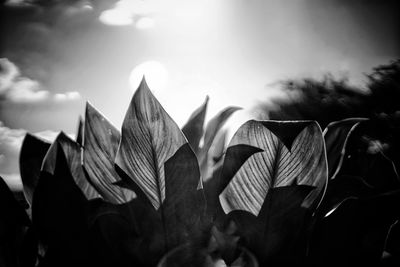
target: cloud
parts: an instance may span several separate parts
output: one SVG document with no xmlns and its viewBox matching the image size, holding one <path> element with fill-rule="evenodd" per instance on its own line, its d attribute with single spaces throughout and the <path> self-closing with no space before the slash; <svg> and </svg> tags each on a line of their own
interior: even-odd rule
<svg viewBox="0 0 400 267">
<path fill-rule="evenodd" d="M 13 102 L 37 102 L 49 100 L 53 100 L 58 102 L 63 101 L 73 101 L 81 99 L 80 93 L 75 91 L 62 93 L 58 93 L 53 95 L 47 90 L 44 90 L 39 82 L 23 76 L 21 74 L 18 67 L 12 62 L 6 58 L 0 58 L 0 99 L 1 99 Z"/>
<path fill-rule="evenodd" d="M 12 190 L 17 190 L 23 188 L 19 176 L 19 151 L 21 147 L 23 139 L 26 133 L 23 129 L 11 129 L 7 127 L 0 121 L 0 174 L 5 180 Z"/>
<path fill-rule="evenodd" d="M 4 125 L 4 123 L 0 121 L 0 176 L 3 177 L 6 182 L 12 190 L 22 190 L 22 184 L 20 176 L 19 163 L 19 156 L 23 140 L 27 132 L 26 130 L 22 129 L 12 129 Z M 33 133 L 37 137 L 52 143 L 60 132 L 55 131 L 48 130 L 44 131 Z M 73 134 L 67 134 L 73 139 L 75 138 Z"/>
<path fill-rule="evenodd" d="M 157 12 L 158 8 L 155 1 L 125 0 L 120 0 L 110 9 L 104 11 L 100 14 L 99 19 L 103 24 L 114 26 L 124 26 L 135 25 L 136 28 L 142 30 L 152 28 L 155 26 L 155 21 L 152 15 Z"/>
</svg>

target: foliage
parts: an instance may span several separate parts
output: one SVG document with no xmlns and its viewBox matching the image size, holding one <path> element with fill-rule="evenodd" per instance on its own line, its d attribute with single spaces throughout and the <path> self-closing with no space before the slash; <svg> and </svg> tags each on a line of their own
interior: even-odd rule
<svg viewBox="0 0 400 267">
<path fill-rule="evenodd" d="M 223 261 L 231 266 L 251 264 L 249 255 L 254 255 L 261 266 L 299 264 L 315 266 L 328 265 L 380 264 L 383 252 L 391 255 L 391 261 L 396 263 L 399 249 L 398 234 L 400 187 L 397 164 L 399 156 L 396 147 L 398 128 L 393 126 L 396 118 L 387 116 L 372 119 L 352 118 L 331 123 L 322 133 L 319 123 L 313 120 L 296 121 L 252 120 L 242 124 L 225 149 L 224 134 L 218 134 L 226 119 L 239 108 L 228 107 L 213 118 L 204 129 L 204 122 L 208 99 L 193 113 L 182 131 L 162 107 L 143 80 L 131 101 L 120 132 L 96 109 L 87 102 L 85 118 L 80 124 L 76 141 L 61 132 L 51 145 L 30 135 L 25 138 L 20 160 L 25 195 L 33 212 L 30 219 L 6 185 L 0 179 L 0 213 L 5 216 L 0 217 L 0 263 L 5 266 L 155 266 L 163 256 L 178 252 L 174 257 L 192 266 L 216 266 Z"/>
</svg>

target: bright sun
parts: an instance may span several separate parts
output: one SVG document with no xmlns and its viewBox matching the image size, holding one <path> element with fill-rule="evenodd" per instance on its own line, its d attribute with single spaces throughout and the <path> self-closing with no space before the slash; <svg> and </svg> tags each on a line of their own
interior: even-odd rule
<svg viewBox="0 0 400 267">
<path fill-rule="evenodd" d="M 160 92 L 164 90 L 167 84 L 168 77 L 168 73 L 166 69 L 160 62 L 156 61 L 148 61 L 136 66 L 132 71 L 130 75 L 129 80 L 132 90 L 136 91 L 144 75 L 146 80 L 146 81 L 150 88 L 154 92 Z"/>
</svg>

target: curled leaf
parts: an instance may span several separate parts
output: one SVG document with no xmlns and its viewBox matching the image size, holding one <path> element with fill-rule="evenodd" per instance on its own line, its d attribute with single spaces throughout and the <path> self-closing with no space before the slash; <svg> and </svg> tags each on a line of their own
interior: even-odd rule
<svg viewBox="0 0 400 267">
<path fill-rule="evenodd" d="M 347 119 L 330 123 L 324 131 L 323 133 L 326 145 L 327 157 L 328 162 L 329 178 L 334 179 L 338 173 L 341 167 L 345 155 L 345 151 L 348 139 L 350 135 L 359 124 L 364 121 L 369 119 L 364 118 L 350 118 Z"/>
</svg>

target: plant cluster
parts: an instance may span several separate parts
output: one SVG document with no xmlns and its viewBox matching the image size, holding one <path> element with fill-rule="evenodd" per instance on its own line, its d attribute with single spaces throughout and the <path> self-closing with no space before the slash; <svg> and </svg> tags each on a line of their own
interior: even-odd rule
<svg viewBox="0 0 400 267">
<path fill-rule="evenodd" d="M 380 134 L 391 130 L 378 127 L 379 122 L 361 118 L 353 118 L 331 123 L 323 132 L 316 121 L 248 121 L 239 128 L 226 147 L 221 127 L 237 107 L 228 107 L 212 119 L 204 129 L 204 121 L 208 100 L 194 112 L 182 131 L 163 109 L 143 80 L 131 101 L 120 132 L 98 111 L 88 102 L 84 121 L 80 123 L 76 141 L 61 132 L 52 145 L 27 133 L 19 159 L 25 199 L 29 205 L 27 211 L 22 208 L 4 182 L 0 179 L 0 229 L 0 266 L 156 266 L 165 254 L 178 251 L 178 256 L 171 257 L 166 266 L 218 266 L 253 266 L 245 252 L 255 256 L 259 266 L 283 266 L 292 265 L 325 266 L 376 265 L 398 261 L 399 252 L 400 180 L 387 144 Z M 390 260 L 382 261 L 382 253 L 391 254 Z"/>
</svg>

